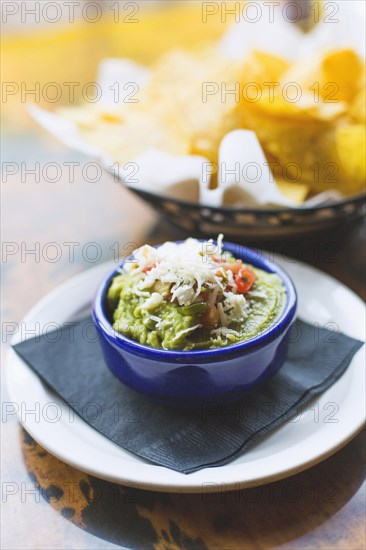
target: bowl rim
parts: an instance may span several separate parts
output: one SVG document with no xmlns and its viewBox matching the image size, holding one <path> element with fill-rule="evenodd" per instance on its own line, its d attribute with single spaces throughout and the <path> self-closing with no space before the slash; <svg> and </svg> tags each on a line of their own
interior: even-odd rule
<svg viewBox="0 0 366 550">
<path fill-rule="evenodd" d="M 242 260 L 268 272 L 277 274 L 281 278 L 286 290 L 286 302 L 282 312 L 272 325 L 259 334 L 247 340 L 222 347 L 202 350 L 167 350 L 142 344 L 127 337 L 115 330 L 109 320 L 105 310 L 105 298 L 112 279 L 119 274 L 120 270 L 131 255 L 125 258 L 110 272 L 104 277 L 99 286 L 94 299 L 93 308 L 93 320 L 97 327 L 108 341 L 137 355 L 148 355 L 152 359 L 163 361 L 178 359 L 214 359 L 224 356 L 253 349 L 269 342 L 276 338 L 288 328 L 294 319 L 297 308 L 297 294 L 295 286 L 289 275 L 273 261 L 263 257 L 263 252 L 255 249 L 248 248 L 239 244 L 223 241 L 223 250 L 236 253 L 236 258 Z M 196 239 L 203 243 L 208 239 Z M 179 240 L 172 242 L 180 243 L 185 241 Z M 212 239 L 213 244 L 217 244 L 216 240 Z M 162 246 L 162 242 L 154 247 Z M 240 249 L 240 255 L 237 254 Z"/>
<path fill-rule="evenodd" d="M 263 208 L 257 207 L 229 206 L 212 206 L 165 195 L 158 195 L 144 189 L 139 189 L 132 187 L 126 185 L 127 189 L 143 197 L 155 199 L 158 198 L 160 202 L 171 202 L 186 208 L 190 208 L 201 211 L 206 209 L 215 213 L 236 214 L 251 214 L 264 217 L 271 215 L 277 215 L 295 213 L 305 217 L 309 216 L 313 213 L 327 209 L 341 209 L 349 204 L 357 204 L 366 202 L 366 192 L 361 192 L 350 196 L 332 200 L 326 204 L 320 204 L 311 206 L 277 207 Z"/>
</svg>

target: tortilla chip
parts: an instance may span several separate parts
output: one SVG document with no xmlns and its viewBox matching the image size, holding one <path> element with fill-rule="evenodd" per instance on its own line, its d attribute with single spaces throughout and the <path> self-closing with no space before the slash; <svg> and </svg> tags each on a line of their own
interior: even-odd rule
<svg viewBox="0 0 366 550">
<path fill-rule="evenodd" d="M 149 149 L 154 148 L 162 150 L 175 155 L 183 155 L 187 154 L 190 148 L 190 140 L 182 130 L 170 120 L 169 124 L 165 121 L 153 116 L 147 117 L 139 113 L 129 113 L 122 124 L 109 123 L 100 121 L 93 130 L 84 131 L 83 136 L 87 142 L 97 147 L 104 152 L 114 160 L 120 163 L 125 163 L 133 160 Z"/>
<path fill-rule="evenodd" d="M 324 99 L 330 94 L 326 89 L 327 83 L 334 83 L 339 87 L 339 91 L 335 93 L 335 97 L 340 101 L 351 101 L 356 94 L 358 90 L 365 71 L 365 64 L 357 54 L 352 50 L 341 50 L 328 54 L 323 60 L 322 67 L 324 83 L 323 87 L 321 91 Z"/>
<path fill-rule="evenodd" d="M 293 183 L 283 179 L 277 178 L 276 182 L 280 192 L 292 201 L 297 205 L 302 205 L 306 199 L 308 195 L 310 190 L 310 185 L 303 183 Z"/>
<path fill-rule="evenodd" d="M 360 192 L 365 189 L 366 175 L 366 126 L 361 124 L 347 125 L 338 127 L 336 131 L 336 145 L 341 167 L 348 177 L 342 187 L 347 194 Z"/>
<path fill-rule="evenodd" d="M 269 117 L 267 113 L 260 110 L 247 110 L 245 114 L 246 127 L 256 132 L 276 179 L 280 178 L 295 184 L 305 184 L 309 186 L 312 193 L 321 192 L 325 190 L 339 187 L 340 179 L 336 169 L 339 163 L 335 143 L 334 135 L 337 122 L 330 123 L 326 121 L 310 119 L 304 120 L 293 118 Z"/>
<path fill-rule="evenodd" d="M 241 77 L 241 81 L 245 83 L 253 82 L 257 84 L 262 88 L 266 88 L 265 83 L 274 83 L 279 81 L 285 72 L 289 70 L 291 64 L 286 60 L 270 53 L 258 50 L 253 50 L 250 56 L 245 60 L 242 71 Z"/>
<path fill-rule="evenodd" d="M 324 102 L 330 104 L 334 104 L 344 101 L 349 102 L 356 94 L 361 85 L 365 69 L 365 65 L 362 59 L 352 49 L 343 49 L 332 51 L 321 57 L 313 57 L 306 59 L 302 59 L 295 63 L 282 78 L 282 84 L 295 82 L 300 86 L 304 93 L 308 93 L 312 94 L 314 102 Z"/>
<path fill-rule="evenodd" d="M 172 119 L 190 139 L 190 146 L 189 153 L 202 155 L 208 157 L 212 161 L 216 163 L 220 141 L 226 133 L 241 126 L 240 113 L 239 85 L 241 64 L 225 60 L 218 56 L 216 51 L 208 49 L 196 55 L 176 50 L 165 55 L 154 65 L 151 79 L 142 92 L 140 105 L 135 108 L 140 111 L 144 110 L 148 117 L 153 111 L 158 118 L 164 116 L 169 123 Z M 237 86 L 238 93 L 235 92 Z"/>
<path fill-rule="evenodd" d="M 352 120 L 359 123 L 366 123 L 366 88 L 364 87 L 359 90 L 359 91 L 355 97 L 351 105 L 349 113 Z"/>
<path fill-rule="evenodd" d="M 266 116 L 273 117 L 273 124 L 281 124 L 281 119 L 286 119 L 296 121 L 331 121 L 338 118 L 346 112 L 346 105 L 342 102 L 330 104 L 321 103 L 315 103 L 311 95 L 306 93 L 302 93 L 297 102 L 290 101 L 281 95 L 271 95 L 270 92 L 264 91 L 258 101 L 253 103 L 247 102 L 243 103 L 243 117 L 245 117 L 247 110 L 254 110 L 262 111 Z"/>
</svg>

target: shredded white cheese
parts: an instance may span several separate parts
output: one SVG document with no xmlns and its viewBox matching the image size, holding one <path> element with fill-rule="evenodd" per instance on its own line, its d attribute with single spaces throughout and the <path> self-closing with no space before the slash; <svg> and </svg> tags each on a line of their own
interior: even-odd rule
<svg viewBox="0 0 366 550">
<path fill-rule="evenodd" d="M 156 322 L 158 323 L 156 324 L 160 324 L 164 322 L 160 317 L 154 315 L 150 315 L 149 318 Z"/>
<path fill-rule="evenodd" d="M 231 335 L 240 337 L 240 333 L 232 329 L 230 329 L 226 327 L 219 327 L 221 328 L 211 330 L 210 334 L 222 336 L 224 337 L 229 336 Z"/>
<path fill-rule="evenodd" d="M 224 303 L 223 308 L 225 312 L 230 318 L 231 321 L 239 322 L 246 318 L 248 314 L 247 312 L 248 304 L 243 294 L 235 294 L 231 292 L 224 292 Z"/>
<path fill-rule="evenodd" d="M 163 298 L 161 294 L 154 292 L 153 292 L 149 298 L 145 301 L 141 309 L 147 312 L 151 310 L 155 309 L 160 306 L 163 301 Z"/>
<path fill-rule="evenodd" d="M 261 291 L 255 291 L 251 290 L 246 294 L 250 297 L 261 298 L 265 298 L 267 297 L 265 292 Z"/>
<path fill-rule="evenodd" d="M 147 298 L 151 297 L 150 296 L 150 293 L 146 291 L 142 291 L 137 288 L 134 289 L 134 294 L 135 294 L 140 297 Z"/>
<path fill-rule="evenodd" d="M 159 319 L 159 321 L 156 325 L 156 328 L 159 329 L 164 329 L 165 327 L 170 325 L 169 321 L 165 319 L 166 320 L 163 320 Z"/>
<path fill-rule="evenodd" d="M 174 341 L 178 339 L 183 335 L 187 333 L 193 332 L 195 330 L 202 327 L 201 323 L 187 329 L 183 329 L 176 334 L 173 340 L 175 340 Z"/>
<path fill-rule="evenodd" d="M 219 254 L 221 257 L 223 250 L 223 242 L 224 236 L 221 232 L 221 234 L 219 234 L 217 241 L 217 245 L 219 250 Z"/>
<path fill-rule="evenodd" d="M 180 245 L 169 241 L 157 249 L 147 246 L 134 252 L 134 256 L 139 260 L 137 264 L 127 264 L 129 272 L 134 268 L 130 267 L 135 265 L 135 269 L 145 272 L 146 276 L 139 283 L 138 290 L 143 291 L 152 287 L 157 280 L 171 285 L 171 301 L 177 301 L 179 305 L 190 305 L 200 295 L 203 285 L 209 285 L 222 291 L 224 290 L 222 279 L 218 275 L 218 264 L 213 259 L 217 249 L 208 251 L 207 255 L 202 255 L 202 243 L 194 239 L 188 239 Z"/>
</svg>

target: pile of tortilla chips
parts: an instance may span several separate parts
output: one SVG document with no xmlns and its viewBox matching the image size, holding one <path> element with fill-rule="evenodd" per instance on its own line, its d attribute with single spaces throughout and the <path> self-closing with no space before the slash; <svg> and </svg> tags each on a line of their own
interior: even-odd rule
<svg viewBox="0 0 366 550">
<path fill-rule="evenodd" d="M 199 154 L 216 163 L 220 142 L 227 132 L 240 128 L 255 130 L 282 192 L 300 204 L 313 195 L 329 189 L 337 190 L 346 196 L 363 192 L 366 178 L 365 153 L 365 63 L 353 50 L 340 50 L 293 63 L 263 51 L 253 51 L 243 62 L 223 60 L 214 49 L 207 49 L 198 54 L 175 50 L 164 55 L 151 67 L 151 78 L 137 93 L 137 103 L 125 103 L 109 108 L 98 105 L 62 110 L 62 115 L 76 123 L 86 141 L 97 146 L 117 162 L 129 162 L 150 148 L 156 148 L 176 155 Z"/>
</svg>

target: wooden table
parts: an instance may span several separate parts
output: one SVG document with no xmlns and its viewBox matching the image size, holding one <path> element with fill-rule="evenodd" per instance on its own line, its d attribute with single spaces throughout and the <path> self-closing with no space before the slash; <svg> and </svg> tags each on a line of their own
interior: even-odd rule
<svg viewBox="0 0 366 550">
<path fill-rule="evenodd" d="M 296 476 L 264 486 L 226 494 L 198 495 L 163 494 L 119 486 L 93 478 L 61 462 L 45 451 L 22 430 L 15 417 L 3 423 L 2 483 L 3 495 L 2 549 L 104 549 L 126 547 L 136 549 L 204 549 L 237 550 L 270 548 L 293 549 L 365 549 L 365 513 L 364 433 L 360 434 L 343 449 L 322 463 Z M 138 244 L 147 239 L 151 242 L 179 236 L 177 231 L 158 221 L 154 213 L 131 194 L 106 176 L 94 183 L 83 179 L 82 170 L 88 160 L 74 156 L 51 141 L 30 135 L 21 149 L 10 135 L 7 161 L 31 163 L 57 161 L 63 169 L 60 181 L 52 183 L 41 178 L 39 183 L 29 174 L 22 183 L 21 170 L 4 182 L 2 196 L 5 206 L 2 236 L 8 255 L 3 257 L 3 323 L 19 322 L 29 308 L 46 293 L 75 274 L 113 256 L 116 246 L 132 242 Z M 334 275 L 364 298 L 364 224 L 360 223 L 350 230 L 298 241 L 282 242 L 271 246 L 281 253 L 285 251 Z M 79 163 L 72 183 L 63 164 L 71 160 Z M 49 243 L 57 243 L 63 252 L 56 262 Z M 96 260 L 92 242 L 101 247 L 102 255 Z M 69 254 L 71 242 L 75 243 L 73 257 Z M 3 386 L 3 401 L 10 400 Z"/>
</svg>

